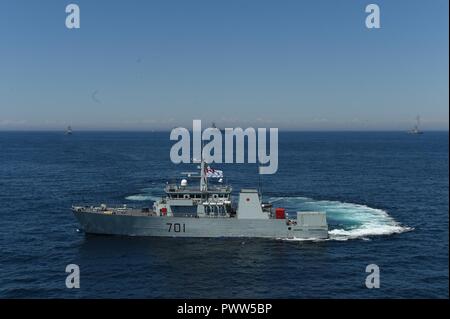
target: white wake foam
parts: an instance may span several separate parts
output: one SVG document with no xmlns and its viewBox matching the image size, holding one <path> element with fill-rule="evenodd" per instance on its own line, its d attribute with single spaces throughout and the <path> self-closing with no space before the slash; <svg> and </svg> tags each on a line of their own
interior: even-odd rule
<svg viewBox="0 0 450 319">
<path fill-rule="evenodd" d="M 161 191 L 158 187 L 158 189 L 154 188 L 145 188 L 140 190 L 142 192 L 141 193 L 128 196 L 124 199 L 131 201 L 156 201 L 160 199 L 161 197 Z"/>
<path fill-rule="evenodd" d="M 306 211 L 317 211 L 326 212 L 330 230 L 329 232 L 330 240 L 367 239 L 373 236 L 381 236 L 401 233 L 413 230 L 413 228 L 404 226 L 397 222 L 385 211 L 381 209 L 373 208 L 364 205 L 335 201 L 315 200 L 303 197 L 278 197 L 269 199 L 275 204 L 286 208 L 289 212 Z"/>
<path fill-rule="evenodd" d="M 155 201 L 159 198 L 151 195 L 140 194 L 136 194 L 138 195 L 131 195 L 126 197 L 127 200 L 134 201 Z"/>
</svg>

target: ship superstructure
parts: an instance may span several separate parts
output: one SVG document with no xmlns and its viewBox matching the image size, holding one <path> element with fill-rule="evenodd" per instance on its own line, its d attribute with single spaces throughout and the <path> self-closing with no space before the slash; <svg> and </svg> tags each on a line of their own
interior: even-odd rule
<svg viewBox="0 0 450 319">
<path fill-rule="evenodd" d="M 414 129 L 412 129 L 407 133 L 414 134 L 423 134 L 423 131 L 420 130 L 420 116 L 417 116 L 416 119 L 416 123 L 413 128 Z"/>
</svg>

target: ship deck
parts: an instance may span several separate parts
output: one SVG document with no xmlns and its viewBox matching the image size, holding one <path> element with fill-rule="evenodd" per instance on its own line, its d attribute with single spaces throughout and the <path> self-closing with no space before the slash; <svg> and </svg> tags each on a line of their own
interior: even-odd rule
<svg viewBox="0 0 450 319">
<path fill-rule="evenodd" d="M 146 208 L 139 208 L 117 207 L 105 207 L 83 206 L 73 206 L 71 210 L 78 212 L 98 214 L 111 215 L 115 215 L 138 216 L 158 216 L 153 210 Z"/>
<path fill-rule="evenodd" d="M 161 217 L 152 210 L 148 208 L 144 208 L 140 209 L 139 208 L 107 207 L 82 206 L 81 206 L 73 206 L 71 211 L 90 214 L 109 215 L 129 216 L 142 217 Z M 232 218 L 235 216 L 208 216 L 203 218 Z M 189 217 L 192 218 L 199 218 L 197 217 Z M 187 215 L 183 217 L 188 217 Z"/>
</svg>

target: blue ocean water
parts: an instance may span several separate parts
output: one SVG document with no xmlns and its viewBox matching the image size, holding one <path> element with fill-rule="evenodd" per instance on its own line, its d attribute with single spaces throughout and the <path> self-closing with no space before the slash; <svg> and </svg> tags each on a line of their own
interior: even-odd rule
<svg viewBox="0 0 450 319">
<path fill-rule="evenodd" d="M 171 164 L 169 133 L 131 132 L 75 132 L 71 137 L 57 132 L 0 132 L 0 298 L 47 298 L 52 297 L 75 298 L 306 298 L 448 298 L 448 229 L 449 211 L 448 132 L 428 132 L 423 135 L 410 135 L 400 132 L 304 132 L 280 133 L 278 174 L 262 178 L 264 197 L 293 213 L 298 210 L 327 210 L 330 226 L 330 240 L 318 242 L 291 240 L 145 238 L 88 235 L 77 231 L 78 225 L 69 208 L 75 203 L 123 203 L 146 206 L 161 195 L 165 182 L 190 167 Z M 235 190 L 248 186 L 258 186 L 257 167 L 249 164 L 220 165 Z M 67 289 L 65 267 L 71 263 L 79 264 L 81 272 L 81 289 Z M 380 289 L 365 288 L 366 268 L 370 263 L 380 266 Z"/>
</svg>

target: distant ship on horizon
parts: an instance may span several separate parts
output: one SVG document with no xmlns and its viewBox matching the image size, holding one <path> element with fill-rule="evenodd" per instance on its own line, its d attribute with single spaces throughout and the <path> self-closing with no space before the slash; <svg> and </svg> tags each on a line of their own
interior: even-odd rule
<svg viewBox="0 0 450 319">
<path fill-rule="evenodd" d="M 72 135 L 73 132 L 71 126 L 68 126 L 65 132 L 65 135 Z"/>
<path fill-rule="evenodd" d="M 414 127 L 412 127 L 414 128 L 407 132 L 410 134 L 423 134 L 423 130 L 422 132 L 419 127 L 420 127 L 420 116 L 417 116 L 416 119 L 416 125 L 415 123 Z"/>
</svg>

